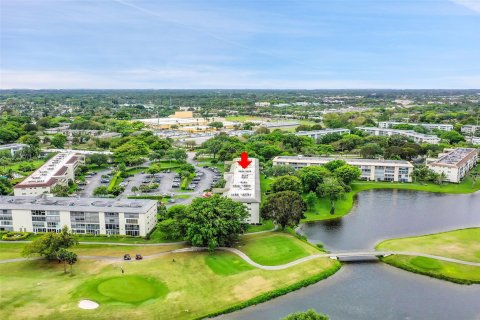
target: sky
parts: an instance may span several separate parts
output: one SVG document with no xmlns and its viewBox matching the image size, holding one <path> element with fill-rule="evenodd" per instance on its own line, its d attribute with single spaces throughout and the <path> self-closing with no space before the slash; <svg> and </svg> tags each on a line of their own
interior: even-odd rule
<svg viewBox="0 0 480 320">
<path fill-rule="evenodd" d="M 434 88 L 480 88 L 480 0 L 154 0 L 147 1 L 139 0 L 0 0 L 0 89 L 22 88 L 37 89 L 324 89 L 398 88 L 409 89 Z"/>
</svg>

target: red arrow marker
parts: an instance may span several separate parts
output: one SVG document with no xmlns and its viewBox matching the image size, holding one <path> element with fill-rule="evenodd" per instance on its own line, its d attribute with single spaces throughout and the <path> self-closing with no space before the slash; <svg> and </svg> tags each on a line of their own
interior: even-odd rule
<svg viewBox="0 0 480 320">
<path fill-rule="evenodd" d="M 252 161 L 248 159 L 248 155 L 247 152 L 242 152 L 241 156 L 241 160 L 237 163 L 244 169 L 248 167 Z"/>
</svg>

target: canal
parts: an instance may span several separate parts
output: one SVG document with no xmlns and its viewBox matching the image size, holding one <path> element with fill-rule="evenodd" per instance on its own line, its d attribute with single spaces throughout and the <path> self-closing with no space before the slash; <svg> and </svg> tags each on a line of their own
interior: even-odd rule
<svg viewBox="0 0 480 320">
<path fill-rule="evenodd" d="M 446 319 L 480 320 L 480 285 L 469 286 L 456 284 L 411 273 L 380 263 L 374 263 L 344 264 L 339 272 L 330 278 L 308 287 L 259 305 L 248 308 L 220 317 L 220 319 L 280 319 L 290 313 L 311 308 L 329 315 L 332 320 L 341 319 L 433 319 L 437 320 Z M 467 227 L 480 226 L 480 192 L 467 195 L 451 195 L 399 190 L 370 190 L 359 193 L 356 204 L 349 215 L 333 221 L 304 224 L 299 230 L 313 243 L 322 242 L 328 250 L 346 250 L 371 249 L 381 240 L 397 237 L 419 235 Z"/>
</svg>

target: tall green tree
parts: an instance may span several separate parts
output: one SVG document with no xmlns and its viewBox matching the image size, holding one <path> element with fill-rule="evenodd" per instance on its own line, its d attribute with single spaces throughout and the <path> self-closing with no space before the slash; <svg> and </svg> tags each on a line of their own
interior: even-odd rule
<svg viewBox="0 0 480 320">
<path fill-rule="evenodd" d="M 283 231 L 287 226 L 293 227 L 297 225 L 304 216 L 304 213 L 307 208 L 306 204 L 302 198 L 297 192 L 291 191 L 281 191 L 268 196 L 264 204 L 262 205 L 261 210 L 262 218 L 270 219 L 275 223 L 281 226 Z"/>
<path fill-rule="evenodd" d="M 336 168 L 334 172 L 335 176 L 345 184 L 348 185 L 355 180 L 359 179 L 361 175 L 361 170 L 357 167 L 350 165 L 346 164 L 337 168 Z"/>
<path fill-rule="evenodd" d="M 314 309 L 310 309 L 304 312 L 299 312 L 293 313 L 283 318 L 282 320 L 329 320 L 329 317 L 325 315 L 317 313 Z"/>
<path fill-rule="evenodd" d="M 323 183 L 324 179 L 332 175 L 332 173 L 327 169 L 323 167 L 319 166 L 307 166 L 297 170 L 297 175 L 300 179 L 302 183 L 304 192 L 316 191 L 319 184 Z"/>
<path fill-rule="evenodd" d="M 22 252 L 22 255 L 27 256 L 38 255 L 46 257 L 48 259 L 53 259 L 57 258 L 57 253 L 60 249 L 64 248 L 65 249 L 78 244 L 77 238 L 74 234 L 70 233 L 66 225 L 60 232 L 61 233 L 49 232 L 36 239 L 25 246 Z"/>
<path fill-rule="evenodd" d="M 185 211 L 185 216 L 175 217 L 179 226 L 181 232 L 186 232 L 182 236 L 194 246 L 205 246 L 212 250 L 220 246 L 232 246 L 238 239 L 240 234 L 244 233 L 248 227 L 247 220 L 249 215 L 245 206 L 241 203 L 219 195 L 214 195 L 210 197 L 194 199 L 191 204 Z"/>
<path fill-rule="evenodd" d="M 335 205 L 336 201 L 343 197 L 345 193 L 344 186 L 335 178 L 331 177 L 326 179 L 323 183 L 319 184 L 317 188 L 317 192 L 318 196 L 329 199 L 331 205 L 330 214 L 335 214 Z"/>
<path fill-rule="evenodd" d="M 77 261 L 77 254 L 73 252 L 69 251 L 67 251 L 66 257 L 66 261 L 70 266 L 70 273 L 73 274 L 73 263 L 74 265 Z"/>
<path fill-rule="evenodd" d="M 67 137 L 65 135 L 61 134 L 55 134 L 51 140 L 51 142 L 50 142 L 52 146 L 59 149 L 63 149 L 67 141 Z"/>
<path fill-rule="evenodd" d="M 299 193 L 303 192 L 302 191 L 302 185 L 301 181 L 298 177 L 294 176 L 284 175 L 286 176 L 282 176 L 275 179 L 270 186 L 270 188 L 274 193 L 284 191 L 293 191 Z"/>
</svg>

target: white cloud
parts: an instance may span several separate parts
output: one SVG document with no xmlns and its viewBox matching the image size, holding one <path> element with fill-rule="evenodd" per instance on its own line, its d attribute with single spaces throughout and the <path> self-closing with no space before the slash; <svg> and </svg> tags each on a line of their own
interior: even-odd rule
<svg viewBox="0 0 480 320">
<path fill-rule="evenodd" d="M 92 73 L 82 72 L 6 70 L 0 71 L 0 89 L 123 89 L 333 89 L 342 88 L 347 89 L 368 88 L 372 89 L 405 88 L 419 89 L 424 88 L 480 88 L 480 76 L 463 76 L 441 77 L 433 79 L 397 80 L 392 76 L 391 81 L 373 81 L 358 79 L 341 79 L 310 75 L 309 80 L 283 77 L 275 74 L 268 74 L 245 70 L 221 69 L 210 66 L 197 66 L 193 67 L 154 69 L 133 69 L 108 73 Z"/>
<path fill-rule="evenodd" d="M 480 0 L 450 0 L 453 2 L 459 5 L 461 5 L 469 9 L 477 12 L 480 13 Z"/>
</svg>

